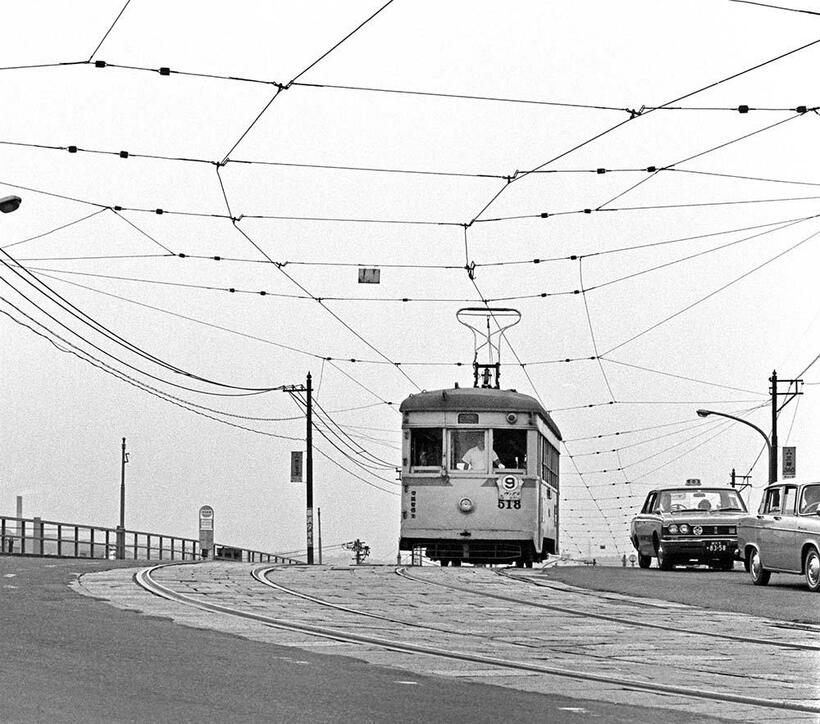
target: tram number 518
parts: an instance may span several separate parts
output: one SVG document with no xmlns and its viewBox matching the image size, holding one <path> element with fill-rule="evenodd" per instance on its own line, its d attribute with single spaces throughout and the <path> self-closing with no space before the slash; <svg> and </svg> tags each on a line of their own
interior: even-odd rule
<svg viewBox="0 0 820 724">
<path fill-rule="evenodd" d="M 499 499 L 497 504 L 498 509 L 521 509 L 521 500 L 503 500 Z"/>
</svg>

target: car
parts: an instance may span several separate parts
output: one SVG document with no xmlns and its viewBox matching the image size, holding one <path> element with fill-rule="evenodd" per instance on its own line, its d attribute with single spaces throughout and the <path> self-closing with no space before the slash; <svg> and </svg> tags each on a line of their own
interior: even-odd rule
<svg viewBox="0 0 820 724">
<path fill-rule="evenodd" d="M 673 486 L 658 488 L 649 492 L 640 513 L 633 518 L 630 528 L 630 537 L 638 555 L 638 563 L 641 568 L 649 568 L 653 557 L 657 558 L 658 568 L 671 571 L 676 565 L 705 564 L 717 570 L 731 570 L 737 557 L 737 521 L 748 512 L 744 501 L 734 487 L 703 487 L 698 479 L 689 479 L 684 486 Z"/>
<path fill-rule="evenodd" d="M 788 481 L 774 483 L 765 488 L 757 515 L 744 517 L 738 523 L 738 543 L 740 552 L 754 584 L 763 586 L 768 583 L 772 572 L 803 575 L 810 591 L 820 592 L 820 482 L 809 482 L 801 483 Z"/>
</svg>

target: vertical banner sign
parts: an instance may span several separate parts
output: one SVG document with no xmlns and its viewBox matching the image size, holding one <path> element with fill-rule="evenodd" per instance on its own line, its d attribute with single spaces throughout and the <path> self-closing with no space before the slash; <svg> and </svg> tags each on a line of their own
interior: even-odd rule
<svg viewBox="0 0 820 724">
<path fill-rule="evenodd" d="M 303 473 L 303 451 L 291 451 L 291 465 L 290 482 L 304 482 Z"/>
<path fill-rule="evenodd" d="M 782 449 L 782 470 L 784 478 L 794 478 L 796 474 L 796 447 L 792 446 L 784 446 Z"/>
<path fill-rule="evenodd" d="M 204 505 L 199 510 L 199 540 L 200 548 L 203 558 L 212 557 L 213 544 L 214 538 L 214 509 L 210 506 Z"/>
<path fill-rule="evenodd" d="M 309 548 L 313 547 L 313 508 L 308 508 L 306 512 L 306 529 L 307 547 Z"/>
</svg>

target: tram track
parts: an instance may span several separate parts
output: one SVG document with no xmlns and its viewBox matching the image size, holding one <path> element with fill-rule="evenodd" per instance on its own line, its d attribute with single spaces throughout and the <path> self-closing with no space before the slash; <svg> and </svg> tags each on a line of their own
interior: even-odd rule
<svg viewBox="0 0 820 724">
<path fill-rule="evenodd" d="M 556 612 L 579 617 L 592 618 L 634 627 L 654 629 L 676 634 L 682 634 L 727 640 L 763 646 L 805 651 L 820 651 L 820 644 L 781 641 L 751 637 L 719 632 L 697 630 L 633 619 L 607 614 L 584 611 L 580 612 L 573 608 L 478 590 L 465 586 L 428 580 L 408 574 L 404 568 L 396 568 L 397 574 L 405 578 L 429 585 L 433 585 L 459 592 L 483 596 L 497 600 Z M 512 580 L 554 590 L 560 589 L 501 571 L 496 574 Z"/>
<path fill-rule="evenodd" d="M 391 632 L 391 638 L 358 633 L 355 624 L 348 623 L 345 628 L 307 623 L 240 608 L 226 603 L 218 603 L 177 591 L 157 581 L 154 574 L 167 565 L 160 565 L 140 571 L 134 578 L 139 585 L 154 595 L 205 611 L 224 614 L 255 621 L 269 627 L 290 631 L 295 631 L 329 640 L 380 648 L 396 652 L 470 663 L 510 670 L 574 680 L 612 685 L 624 689 L 696 699 L 746 705 L 753 707 L 795 712 L 820 713 L 820 706 L 782 699 L 757 697 L 696 687 L 652 682 L 642 679 L 577 670 L 566 666 L 552 666 L 537 662 L 513 659 L 399 640 L 400 631 Z M 270 581 L 267 576 L 278 568 L 269 566 L 252 569 L 253 581 L 276 588 L 283 593 L 310 601 L 317 605 L 373 619 L 377 619 L 397 626 L 412 626 L 413 622 L 358 609 L 322 599 Z M 415 627 L 452 635 L 462 635 L 466 633 L 415 622 Z M 462 586 L 443 586 L 483 597 L 489 594 Z M 441 582 L 433 582 L 407 575 L 405 570 L 398 568 L 395 572 L 410 580 L 437 585 Z M 521 604 L 527 602 L 493 593 L 490 598 Z"/>
</svg>

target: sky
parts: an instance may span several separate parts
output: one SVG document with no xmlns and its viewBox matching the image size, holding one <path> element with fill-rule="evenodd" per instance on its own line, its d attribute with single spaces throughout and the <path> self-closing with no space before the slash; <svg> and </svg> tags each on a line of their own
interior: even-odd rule
<svg viewBox="0 0 820 724">
<path fill-rule="evenodd" d="M 20 195 L 21 208 L 0 218 L 0 371 L 0 514 L 12 515 L 19 494 L 27 517 L 114 527 L 118 521 L 121 439 L 128 446 L 126 524 L 129 529 L 196 537 L 198 507 L 215 508 L 215 537 L 223 543 L 275 552 L 304 550 L 305 487 L 289 481 L 290 451 L 305 448 L 303 407 L 280 386 L 313 382 L 317 410 L 314 497 L 329 555 L 357 537 L 371 546 L 373 560 L 395 561 L 399 529 L 400 402 L 415 391 L 472 385 L 473 339 L 455 317 L 462 306 L 513 307 L 523 316 L 501 346 L 502 386 L 537 397 L 550 412 L 565 438 L 561 464 L 562 550 L 572 555 L 630 553 L 629 522 L 651 488 L 700 477 L 704 484 L 728 484 L 731 470 L 752 477 L 746 500 L 755 508 L 768 475 L 763 439 L 751 427 L 721 417 L 697 418 L 698 407 L 737 416 L 770 431 L 770 375 L 804 381 L 777 421 L 780 445 L 796 446 L 798 479 L 820 477 L 820 361 L 820 188 L 816 72 L 820 59 L 820 17 L 805 5 L 698 0 L 684 3 L 579 1 L 523 2 L 184 2 L 80 0 L 71 4 L 42 0 L 5 7 L 0 38 L 0 195 Z M 380 269 L 380 284 L 358 284 L 359 267 Z"/>
</svg>

